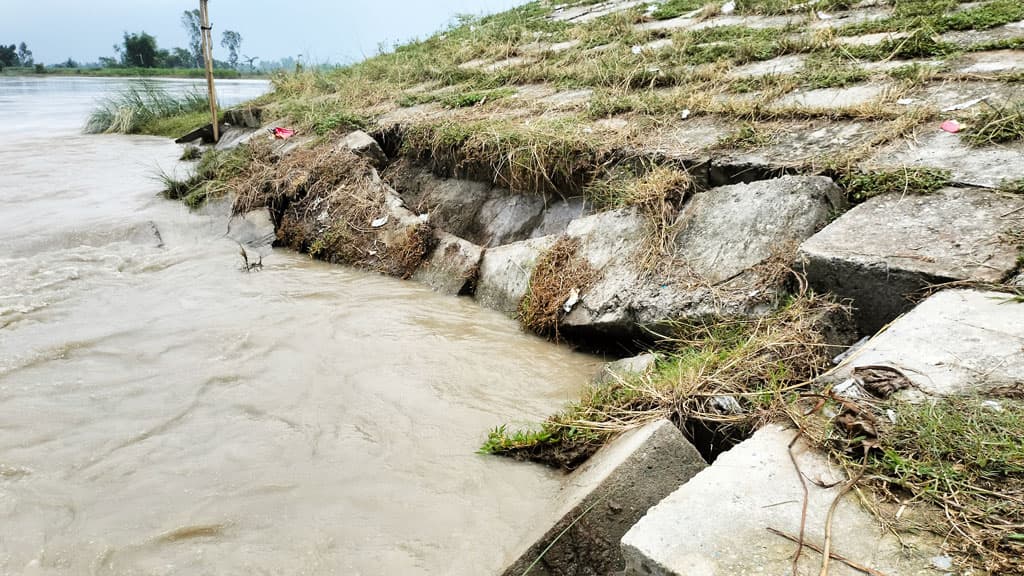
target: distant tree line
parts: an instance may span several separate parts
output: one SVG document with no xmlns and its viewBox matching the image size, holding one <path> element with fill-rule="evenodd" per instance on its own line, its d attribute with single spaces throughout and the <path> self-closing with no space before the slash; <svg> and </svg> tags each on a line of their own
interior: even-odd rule
<svg viewBox="0 0 1024 576">
<path fill-rule="evenodd" d="M 115 58 L 101 57 L 100 64 L 107 67 L 178 68 L 201 68 L 205 66 L 201 42 L 202 36 L 199 9 L 184 11 L 180 21 L 188 34 L 189 40 L 187 47 L 176 47 L 169 49 L 160 48 L 155 37 L 143 31 L 134 33 L 125 32 L 121 43 L 114 45 Z M 229 56 L 227 61 L 214 61 L 214 67 L 238 69 L 239 63 L 239 52 L 242 42 L 241 33 L 226 29 L 222 34 L 221 45 L 228 50 Z"/>
<path fill-rule="evenodd" d="M 0 44 L 0 70 L 6 67 L 32 67 L 34 63 L 33 53 L 23 40 L 19 45 L 12 44 L 8 46 Z"/>
</svg>

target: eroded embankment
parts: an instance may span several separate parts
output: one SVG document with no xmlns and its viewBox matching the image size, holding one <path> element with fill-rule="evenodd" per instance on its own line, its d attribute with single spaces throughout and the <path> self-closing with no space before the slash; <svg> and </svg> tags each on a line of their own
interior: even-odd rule
<svg viewBox="0 0 1024 576">
<path fill-rule="evenodd" d="M 833 359 L 861 337 L 883 336 L 901 315 L 950 288 L 979 288 L 1007 301 L 1006 314 L 1017 319 L 1024 264 L 1023 129 L 1019 85 L 1022 12 L 1015 3 L 907 0 L 888 3 L 750 1 L 721 6 L 613 1 L 566 6 L 538 3 L 462 26 L 336 73 L 294 75 L 278 80 L 276 94 L 262 102 L 268 126 L 292 121 L 305 130 L 292 140 L 268 142 L 255 121 L 228 131 L 217 152 L 202 161 L 208 177 L 186 188 L 186 199 L 226 191 L 235 195 L 237 213 L 269 208 L 279 243 L 324 259 L 418 280 L 518 318 L 529 330 L 618 356 L 653 350 L 643 368 L 599 380 L 579 401 L 532 430 L 494 429 L 483 449 L 574 468 L 621 431 L 668 417 L 710 462 L 771 419 L 796 423 L 810 448 L 825 449 L 856 478 L 870 477 L 876 517 L 895 530 L 919 526 L 881 504 L 929 502 L 953 519 L 927 528 L 947 538 L 961 565 L 1004 572 L 1018 568 L 1020 508 L 995 509 L 956 500 L 965 485 L 1018 500 L 1019 454 L 1002 450 L 993 473 L 1007 488 L 976 480 L 993 458 L 969 462 L 957 448 L 926 443 L 933 420 L 916 412 L 922 397 L 937 411 L 962 408 L 972 415 L 961 434 L 997 444 L 1005 439 L 978 405 L 997 396 L 1007 422 L 1017 423 L 1021 408 L 1004 392 L 1024 379 L 1013 353 L 982 337 L 980 348 L 946 341 L 941 365 L 969 364 L 954 395 L 927 388 L 934 377 L 924 349 L 861 363 L 875 338 L 834 366 Z M 616 571 L 626 564 L 617 551 L 621 533 L 647 512 L 644 506 L 596 541 L 577 520 L 599 504 L 583 499 L 568 522 L 530 549 L 564 559 L 517 565 L 564 574 L 589 562 Z M 632 570 L 686 573 L 666 560 L 679 554 L 634 538 L 624 545 Z M 950 330 L 975 323 L 1014 342 L 1020 330 L 991 327 L 988 311 L 973 310 Z M 761 450 L 778 456 L 780 435 L 767 431 L 732 457 Z M 566 534 L 603 552 L 553 551 L 549 544 Z M 959 463 L 938 473 L 947 488 L 935 489 L 924 480 L 933 464 L 947 457 Z M 867 392 L 860 396 L 837 392 L 832 385 L 851 379 Z M 780 471 L 770 466 L 750 470 L 763 483 Z M 655 538 L 678 512 L 670 511 L 652 532 Z M 914 388 L 926 390 L 915 404 L 903 398 Z M 921 379 L 901 367 L 923 363 Z"/>
</svg>

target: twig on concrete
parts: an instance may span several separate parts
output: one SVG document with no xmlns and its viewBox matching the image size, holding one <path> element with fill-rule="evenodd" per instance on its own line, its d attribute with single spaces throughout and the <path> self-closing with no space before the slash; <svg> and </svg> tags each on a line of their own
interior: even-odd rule
<svg viewBox="0 0 1024 576">
<path fill-rule="evenodd" d="M 820 576 L 828 576 L 830 559 L 832 558 L 831 552 L 832 536 L 832 526 L 835 512 L 841 500 L 860 480 L 864 473 L 864 468 L 862 467 L 858 474 L 843 486 L 835 497 L 829 509 L 825 523 L 825 539 L 822 553 L 823 557 Z"/>
<path fill-rule="evenodd" d="M 792 568 L 793 576 L 799 576 L 799 561 L 804 543 L 804 537 L 805 533 L 807 512 L 809 500 L 809 493 L 805 477 L 800 469 L 797 461 L 792 449 L 796 442 L 802 437 L 802 433 L 798 431 L 787 447 L 788 454 L 800 481 L 803 491 L 803 498 L 799 534 L 799 538 L 795 540 L 798 546 L 792 561 Z"/>
<path fill-rule="evenodd" d="M 862 572 L 871 576 L 887 576 L 886 574 L 866 566 L 862 565 L 834 552 L 830 552 L 830 557 L 841 562 L 853 569 Z M 771 527 L 765 528 L 770 532 L 793 542 L 799 543 L 801 539 Z M 823 549 L 815 544 L 808 542 L 803 542 L 803 545 L 823 555 Z"/>
</svg>

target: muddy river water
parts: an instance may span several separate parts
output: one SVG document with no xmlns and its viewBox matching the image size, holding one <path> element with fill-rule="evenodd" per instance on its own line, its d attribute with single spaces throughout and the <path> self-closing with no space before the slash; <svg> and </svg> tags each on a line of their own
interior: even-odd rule
<svg viewBox="0 0 1024 576">
<path fill-rule="evenodd" d="M 561 476 L 541 468 L 474 454 L 489 428 L 503 422 L 536 420 L 571 398 L 597 368 L 597 360 L 523 334 L 513 321 L 464 300 L 436 295 L 419 285 L 310 261 L 300 254 L 274 250 L 261 273 L 242 273 L 237 245 L 224 238 L 225 222 L 160 198 L 156 173 L 173 168 L 181 148 L 161 137 L 85 136 L 79 131 L 96 98 L 124 84 L 115 80 L 0 78 L 0 425 L 0 575 L 426 574 L 487 575 L 501 567 L 521 535 L 550 503 Z M 259 94 L 267 85 L 242 81 L 221 84 L 221 97 L 229 103 Z"/>
</svg>

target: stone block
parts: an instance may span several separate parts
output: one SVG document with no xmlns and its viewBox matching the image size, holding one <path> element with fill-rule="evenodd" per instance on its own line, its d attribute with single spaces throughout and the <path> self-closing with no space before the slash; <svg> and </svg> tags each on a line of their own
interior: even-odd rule
<svg viewBox="0 0 1024 576">
<path fill-rule="evenodd" d="M 719 457 L 715 462 L 654 507 L 621 539 L 627 576 L 707 576 L 790 575 L 797 544 L 768 531 L 768 527 L 793 535 L 799 535 L 803 500 L 802 484 L 787 451 L 795 432 L 771 424 Z M 904 551 L 898 539 L 882 528 L 870 512 L 861 507 L 855 494 L 849 493 L 841 500 L 832 523 L 834 552 L 886 574 L 906 576 L 935 575 L 930 559 L 939 553 L 939 542 L 923 537 L 905 537 L 918 548 Z M 830 483 L 843 480 L 838 468 L 830 465 L 827 458 L 798 441 L 793 451 L 802 473 L 810 478 L 805 540 L 821 547 L 823 543 L 826 515 L 841 486 L 822 488 L 814 482 Z M 805 547 L 800 559 L 800 574 L 818 573 L 822 556 Z M 831 562 L 831 576 L 857 576 L 862 574 L 837 561 Z"/>
<path fill-rule="evenodd" d="M 522 553 L 504 572 L 504 576 L 521 576 L 529 569 L 530 576 L 604 576 L 618 572 L 624 567 L 618 543 L 623 535 L 648 509 L 707 466 L 697 451 L 670 421 L 659 420 L 624 434 L 601 449 L 567 479 L 559 496 L 560 506 L 551 516 L 538 522 L 538 530 L 527 538 Z"/>
<path fill-rule="evenodd" d="M 999 282 L 1013 271 L 1018 253 L 1016 246 L 1005 237 L 1024 223 L 1024 212 L 1009 213 L 1024 205 L 1024 198 L 987 190 L 946 188 L 929 195 L 886 195 L 875 197 L 854 208 L 802 244 L 798 255 L 812 288 L 853 300 L 859 326 L 864 333 L 872 333 L 910 307 L 911 303 L 907 296 L 931 284 L 963 280 Z"/>
<path fill-rule="evenodd" d="M 435 230 L 434 233 L 437 244 L 430 256 L 423 262 L 414 274 L 411 279 L 424 283 L 436 291 L 451 295 L 459 295 L 465 293 L 476 278 L 483 253 L 483 248 L 465 240 L 440 230 Z"/>
<path fill-rule="evenodd" d="M 652 368 L 655 364 L 657 360 L 657 356 L 651 352 L 611 362 L 605 364 L 594 379 L 594 384 L 601 384 L 613 381 L 633 375 L 641 374 Z"/>
<path fill-rule="evenodd" d="M 931 296 L 864 345 L 845 365 L 828 378 L 838 383 L 856 374 L 858 368 L 882 365 L 896 367 L 923 393 L 933 395 L 983 394 L 991 389 L 1024 385 L 1024 303 L 1014 301 L 1012 295 L 996 292 L 957 289 L 943 291 Z"/>
<path fill-rule="evenodd" d="M 377 141 L 367 133 L 359 130 L 348 133 L 342 140 L 341 144 L 349 149 L 353 152 L 365 158 L 377 169 L 382 169 L 387 163 L 387 157 Z"/>
<path fill-rule="evenodd" d="M 499 311 L 513 317 L 518 315 L 520 303 L 528 288 L 531 274 L 541 256 L 556 240 L 555 235 L 512 243 L 504 246 L 488 249 L 481 260 L 475 298 L 482 306 Z"/>
</svg>

